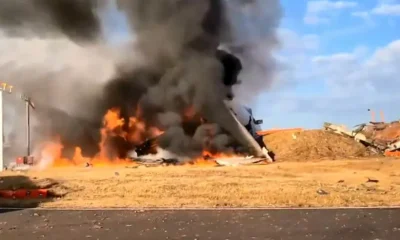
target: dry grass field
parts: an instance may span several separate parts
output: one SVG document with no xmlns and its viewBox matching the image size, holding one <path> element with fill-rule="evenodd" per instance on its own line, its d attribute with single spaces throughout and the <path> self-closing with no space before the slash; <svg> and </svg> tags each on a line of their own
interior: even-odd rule
<svg viewBox="0 0 400 240">
<path fill-rule="evenodd" d="M 30 206 L 72 208 L 123 207 L 300 207 L 327 206 L 375 206 L 400 205 L 400 161 L 395 159 L 370 157 L 366 159 L 307 162 L 285 162 L 254 166 L 230 167 L 187 166 L 179 167 L 126 168 L 122 167 L 77 168 L 59 168 L 38 172 L 33 171 L 24 173 L 10 172 L 0 173 L 0 189 L 5 189 L 25 187 L 48 187 L 54 194 L 60 196 L 52 200 L 42 202 L 0 199 L 0 206 Z M 372 182 L 367 179 L 379 180 Z"/>
</svg>

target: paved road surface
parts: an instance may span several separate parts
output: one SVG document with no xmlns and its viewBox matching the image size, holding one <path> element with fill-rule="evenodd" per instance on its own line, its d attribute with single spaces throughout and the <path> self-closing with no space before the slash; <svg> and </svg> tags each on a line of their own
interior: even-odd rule
<svg viewBox="0 0 400 240">
<path fill-rule="evenodd" d="M 261 239 L 279 239 L 290 240 L 315 239 L 319 240 L 326 239 L 338 240 L 343 239 L 356 240 L 360 239 L 369 240 L 400 240 L 400 209 L 349 209 L 347 210 L 222 210 L 132 211 L 127 210 L 117 211 L 62 211 L 28 210 L 8 211 L 0 210 L 0 240 L 44 239 L 57 240 L 80 240 L 84 239 L 119 240 L 133 240 L 146 239 L 151 240 L 174 239 L 202 240 L 211 239 L 219 240 L 232 239 L 254 240 Z"/>
</svg>

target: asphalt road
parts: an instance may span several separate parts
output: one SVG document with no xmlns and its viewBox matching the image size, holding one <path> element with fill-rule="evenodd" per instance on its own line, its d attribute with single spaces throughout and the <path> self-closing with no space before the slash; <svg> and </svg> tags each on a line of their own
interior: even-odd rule
<svg viewBox="0 0 400 240">
<path fill-rule="evenodd" d="M 329 239 L 336 240 L 343 239 L 356 240 L 360 239 L 369 240 L 400 240 L 400 209 L 385 209 L 307 210 L 302 210 L 161 210 L 133 211 L 128 210 L 84 211 L 26 210 L 9 211 L 0 210 L 0 240 L 44 239 L 57 240 L 71 240 L 94 239 L 109 240 L 116 239 L 120 240 L 127 239 L 131 240 L 146 239 L 150 240 L 177 239 L 203 240 L 208 239 L 222 240 L 241 239 L 245 240 L 270 239 L 300 240 L 305 239 Z"/>
</svg>

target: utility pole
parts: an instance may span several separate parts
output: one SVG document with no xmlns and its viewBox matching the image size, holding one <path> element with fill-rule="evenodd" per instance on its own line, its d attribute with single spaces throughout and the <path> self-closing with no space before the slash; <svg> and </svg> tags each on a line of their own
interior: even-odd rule
<svg viewBox="0 0 400 240">
<path fill-rule="evenodd" d="M 30 141 L 30 106 L 28 101 L 25 101 L 26 109 L 26 137 L 27 153 L 27 157 L 31 156 L 30 155 L 30 148 L 31 150 Z"/>
<path fill-rule="evenodd" d="M 22 95 L 21 94 L 21 99 L 25 101 L 26 120 L 26 129 L 25 127 L 26 135 L 26 149 L 27 153 L 26 157 L 29 157 L 31 154 L 31 140 L 30 121 L 30 108 L 35 109 L 35 107 L 33 103 L 29 97 Z"/>
</svg>

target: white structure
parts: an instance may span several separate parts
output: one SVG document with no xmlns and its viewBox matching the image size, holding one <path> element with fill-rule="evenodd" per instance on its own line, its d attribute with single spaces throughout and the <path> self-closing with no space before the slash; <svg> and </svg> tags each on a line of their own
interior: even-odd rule
<svg viewBox="0 0 400 240">
<path fill-rule="evenodd" d="M 4 161 L 3 157 L 4 143 L 3 118 L 3 89 L 1 89 L 0 92 L 0 137 L 0 171 L 1 173 L 4 169 Z"/>
<path fill-rule="evenodd" d="M 5 165 L 4 157 L 4 145 L 5 141 L 4 130 L 3 105 L 3 101 L 4 93 L 6 93 L 10 94 L 15 93 L 13 90 L 13 86 L 7 84 L 2 82 L 1 84 L 0 82 L 0 137 L 0 172 L 4 171 L 4 163 Z M 29 111 L 31 106 L 34 110 L 34 106 L 30 99 L 24 95 L 20 94 L 17 93 L 17 95 L 21 100 L 25 101 L 26 107 L 27 129 L 26 128 L 27 140 L 27 150 L 28 156 L 30 153 L 30 131 L 29 127 L 30 113 Z"/>
</svg>

